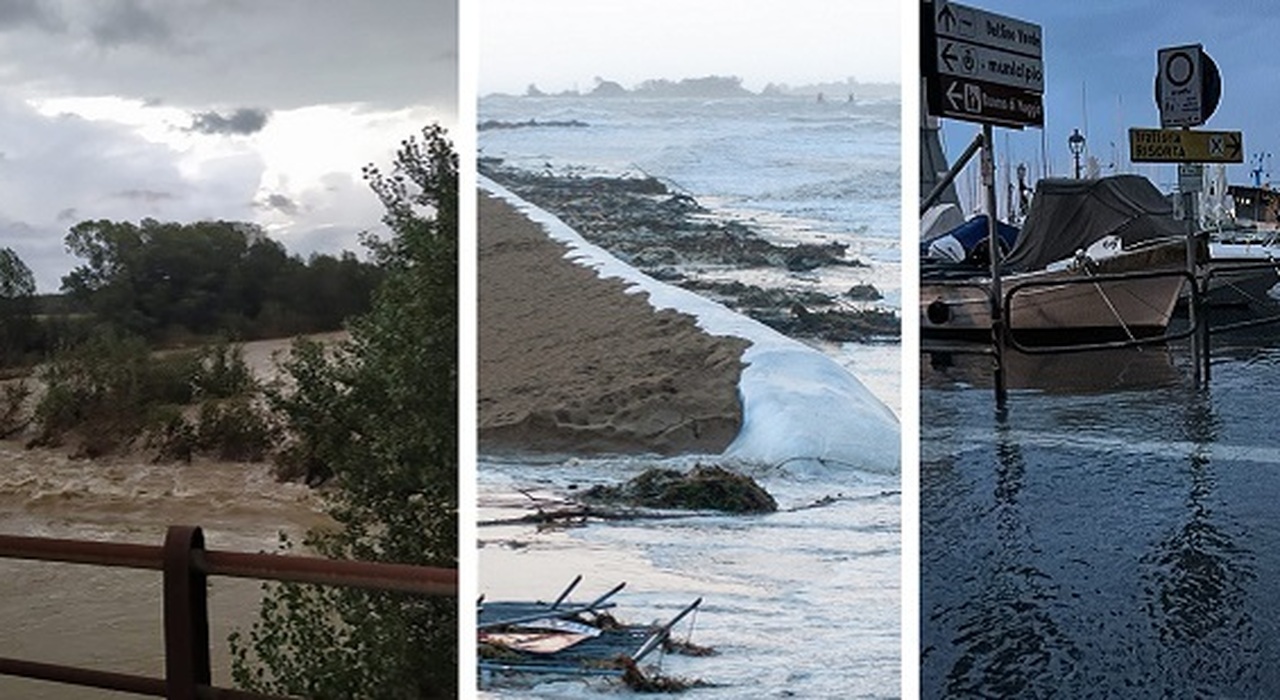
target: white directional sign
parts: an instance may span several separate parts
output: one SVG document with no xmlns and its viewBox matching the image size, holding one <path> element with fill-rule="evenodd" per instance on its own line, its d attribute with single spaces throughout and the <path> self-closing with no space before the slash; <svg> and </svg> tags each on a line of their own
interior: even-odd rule
<svg viewBox="0 0 1280 700">
<path fill-rule="evenodd" d="M 1020 88 L 1043 93 L 1043 65 L 1040 59 L 977 45 L 968 44 L 949 39 L 939 39 L 937 45 L 938 73 Z"/>
<path fill-rule="evenodd" d="M 1161 121 L 1161 126 L 1195 126 L 1202 123 L 1202 49 L 1200 44 L 1160 49 L 1158 53 L 1158 73 Z"/>
</svg>

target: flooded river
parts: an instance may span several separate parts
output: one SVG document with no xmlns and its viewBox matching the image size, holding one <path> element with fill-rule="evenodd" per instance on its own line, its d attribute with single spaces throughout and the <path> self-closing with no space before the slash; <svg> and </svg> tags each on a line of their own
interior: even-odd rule
<svg viewBox="0 0 1280 700">
<path fill-rule="evenodd" d="M 1007 417 L 995 415 L 990 386 L 976 357 L 932 364 L 924 357 L 921 408 L 921 633 L 922 697 L 1276 697 L 1280 691 L 1280 544 L 1275 505 L 1280 494 L 1280 454 L 1272 430 L 1280 375 L 1280 338 L 1216 338 L 1210 387 L 1195 388 L 1186 347 L 1052 358 L 1052 367 L 1025 359 L 1012 384 Z"/>
<path fill-rule="evenodd" d="M 161 545 L 168 524 L 202 525 L 207 548 L 243 551 L 275 551 L 280 531 L 299 536 L 308 528 L 325 522 L 317 498 L 304 486 L 276 483 L 269 464 L 250 465 L 197 460 L 189 465 L 154 465 L 145 456 L 112 458 L 94 461 L 68 459 L 64 451 L 26 450 L 20 441 L 0 441 L 0 532 L 13 535 L 53 537 Z M 163 677 L 161 576 L 158 572 L 0 559 L 0 656 Z M 230 686 L 227 635 L 233 628 L 246 628 L 255 617 L 261 588 L 259 582 L 211 578 L 210 604 L 215 683 Z M 113 693 L 0 676 L 0 697 L 44 699 L 122 697 Z M 246 359 L 260 376 L 270 372 L 272 354 L 288 348 L 288 341 L 264 341 L 245 345 Z"/>
</svg>

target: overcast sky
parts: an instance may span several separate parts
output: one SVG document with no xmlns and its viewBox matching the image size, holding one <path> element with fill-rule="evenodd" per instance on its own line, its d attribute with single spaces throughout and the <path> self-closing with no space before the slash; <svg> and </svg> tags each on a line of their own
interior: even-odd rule
<svg viewBox="0 0 1280 700">
<path fill-rule="evenodd" d="M 373 162 L 389 166 L 399 141 L 434 121 L 455 129 L 457 109 L 457 0 L 270 0 L 0 0 L 0 247 L 13 247 L 35 272 L 41 293 L 58 291 L 61 276 L 78 263 L 61 244 L 69 226 L 86 219 L 138 220 L 145 217 L 181 221 L 216 218 L 259 222 L 294 253 L 356 249 L 355 233 L 380 226 L 381 206 L 359 177 L 361 166 Z"/>
<path fill-rule="evenodd" d="M 1273 53 L 1280 30 L 1280 4 L 1260 2 L 1206 2 L 1175 0 L 1153 3 L 1130 0 L 1072 0 L 1068 2 L 1028 2 L 1024 0 L 976 0 L 965 4 L 1035 23 L 1043 28 L 1046 120 L 1045 131 L 1029 129 L 1022 133 L 996 128 L 997 159 L 1002 164 L 1008 152 L 1012 169 L 1020 159 L 1034 169 L 1040 158 L 1042 136 L 1054 175 L 1070 175 L 1072 162 L 1066 139 L 1077 128 L 1086 136 L 1088 153 L 1098 159 L 1104 174 L 1120 170 L 1144 174 L 1167 191 L 1176 181 L 1176 165 L 1128 165 L 1128 128 L 1159 128 L 1159 114 L 1153 98 L 1159 48 L 1201 43 L 1222 73 L 1223 93 L 1219 107 L 1202 129 L 1243 131 L 1247 164 L 1228 168 L 1229 183 L 1249 182 L 1248 156 L 1263 152 L 1275 154 L 1268 169 L 1280 181 L 1280 131 L 1274 127 L 1280 108 L 1280 82 Z M 947 120 L 948 155 L 956 156 L 977 132 L 978 126 Z"/>
<path fill-rule="evenodd" d="M 478 94 L 499 92 L 522 94 L 531 82 L 544 91 L 590 90 L 597 76 L 632 87 L 644 80 L 656 78 L 677 79 L 717 75 L 742 77 L 747 88 L 758 90 L 770 82 L 797 85 L 855 77 L 864 82 L 900 82 L 901 22 L 899 3 L 878 0 L 648 0 L 641 2 L 586 0 L 484 0 L 478 3 L 480 33 Z"/>
</svg>

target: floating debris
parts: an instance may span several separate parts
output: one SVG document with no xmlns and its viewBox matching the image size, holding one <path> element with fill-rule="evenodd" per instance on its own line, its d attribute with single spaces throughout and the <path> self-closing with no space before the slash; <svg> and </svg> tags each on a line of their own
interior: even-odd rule
<svg viewBox="0 0 1280 700">
<path fill-rule="evenodd" d="M 694 510 L 712 510 L 734 513 L 764 513 L 777 511 L 777 502 L 768 492 L 751 478 L 718 466 L 698 465 L 688 472 L 657 468 L 649 469 L 620 486 L 594 486 L 583 495 L 583 499 L 625 503 L 629 505 L 654 508 L 672 508 Z"/>
<path fill-rule="evenodd" d="M 846 244 L 835 242 L 776 245 L 740 221 L 715 216 L 691 196 L 650 175 L 616 177 L 559 173 L 550 168 L 539 173 L 507 165 L 498 158 L 481 158 L 479 170 L 524 199 L 556 215 L 586 239 L 651 277 L 706 295 L 736 311 L 767 324 L 785 334 L 841 342 L 897 338 L 901 332 L 897 311 L 864 307 L 884 298 L 873 285 L 862 283 L 839 297 L 801 289 L 759 287 L 705 277 L 705 270 L 721 268 L 773 270 L 793 278 L 827 267 L 866 268 L 867 263 L 849 256 Z M 810 313 L 800 321 L 789 311 L 798 305 Z"/>
<path fill-rule="evenodd" d="M 583 578 L 579 574 L 553 602 L 480 601 L 478 608 L 478 663 L 483 682 L 492 679 L 493 675 L 523 673 L 574 676 L 596 676 L 617 678 L 633 689 L 642 692 L 673 692 L 704 685 L 702 681 L 665 677 L 654 668 L 641 668 L 641 662 L 657 650 L 676 650 L 684 648 L 711 651 L 687 641 L 671 643 L 672 629 L 701 605 L 702 599 L 697 599 L 664 624 L 644 625 L 623 624 L 606 611 L 615 607 L 612 598 L 627 585 L 623 582 L 588 603 L 572 603 L 568 598 Z"/>
</svg>

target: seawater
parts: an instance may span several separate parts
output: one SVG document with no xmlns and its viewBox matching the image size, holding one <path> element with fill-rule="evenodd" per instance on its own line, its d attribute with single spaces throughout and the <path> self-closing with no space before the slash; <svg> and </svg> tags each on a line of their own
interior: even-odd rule
<svg viewBox="0 0 1280 700">
<path fill-rule="evenodd" d="M 481 591 L 490 599 L 553 599 L 576 574 L 585 577 L 573 599 L 589 600 L 620 582 L 629 584 L 615 599 L 619 619 L 641 623 L 666 620 L 699 596 L 705 600 L 696 615 L 678 625 L 674 635 L 717 650 L 714 657 L 669 656 L 659 660 L 663 674 L 712 684 L 695 692 L 700 697 L 897 698 L 900 678 L 899 513 L 898 476 L 851 472 L 790 472 L 783 466 L 748 470 L 779 502 L 780 513 L 756 516 L 695 514 L 672 519 L 621 521 L 533 531 L 526 525 L 481 525 L 480 562 Z M 524 514 L 535 498 L 549 510 L 571 485 L 579 489 L 628 479 L 654 463 L 642 459 L 564 460 L 542 464 L 485 460 L 479 465 L 480 521 L 500 521 Z M 600 680 L 503 677 L 482 688 L 486 697 L 595 697 L 612 686 Z"/>
<path fill-rule="evenodd" d="M 1020 361 L 1005 416 L 996 415 L 986 363 L 976 358 L 923 358 L 921 373 L 921 697 L 1277 697 L 1280 693 L 1280 557 L 1280 449 L 1273 430 L 1280 367 L 1280 338 L 1273 329 L 1249 337 L 1215 336 L 1209 386 L 1196 387 L 1186 346 Z"/>
<path fill-rule="evenodd" d="M 856 283 L 871 283 L 885 295 L 880 307 L 896 310 L 901 307 L 900 180 L 900 103 L 892 100 L 859 102 L 819 101 L 803 97 L 763 97 L 708 100 L 689 98 L 488 97 L 479 100 L 479 120 L 509 122 L 582 122 L 582 127 L 531 127 L 481 130 L 477 139 L 481 156 L 501 158 L 508 164 L 532 171 L 614 176 L 627 174 L 654 176 L 695 197 L 716 216 L 737 218 L 779 244 L 838 242 L 848 246 L 847 256 L 868 263 L 862 268 L 830 267 L 807 273 L 748 270 L 702 270 L 703 276 L 840 295 Z M 900 405 L 898 345 L 814 344 L 850 369 L 895 412 Z"/>
<path fill-rule="evenodd" d="M 739 465 L 779 500 L 780 513 L 758 516 L 690 515 L 667 519 L 592 523 L 582 527 L 539 529 L 517 524 L 483 524 L 512 518 L 598 483 L 617 484 L 660 462 L 641 458 L 585 459 L 566 456 L 558 459 L 502 461 L 482 458 L 479 468 L 481 592 L 491 599 L 552 599 L 578 573 L 586 577 L 576 598 L 588 599 L 623 580 L 629 585 L 617 598 L 621 618 L 641 622 L 668 618 L 698 596 L 705 602 L 691 624 L 693 642 L 714 647 L 720 654 L 706 658 L 670 656 L 662 660 L 663 673 L 712 683 L 699 697 L 897 698 L 900 685 L 900 504 L 898 475 L 811 464 Z M 886 295 L 885 306 L 900 306 L 899 180 L 899 104 L 819 103 L 803 98 L 715 100 L 488 97 L 480 101 L 481 121 L 582 121 L 587 127 L 545 127 L 487 130 L 478 135 L 481 153 L 530 170 L 610 175 L 653 175 L 694 196 L 715 215 L 745 220 L 777 243 L 838 241 L 849 245 L 849 254 L 870 263 L 853 278 L 845 268 L 768 280 L 753 271 L 719 271 L 751 283 L 815 288 L 839 294 L 856 281 L 871 281 Z M 899 405 L 899 353 L 897 344 L 813 344 L 840 362 L 893 410 Z M 486 697 L 596 697 L 602 684 L 578 679 L 503 678 L 483 689 Z M 664 466 L 688 467 L 697 457 L 661 461 Z M 690 633 L 683 622 L 676 636 Z"/>
</svg>

